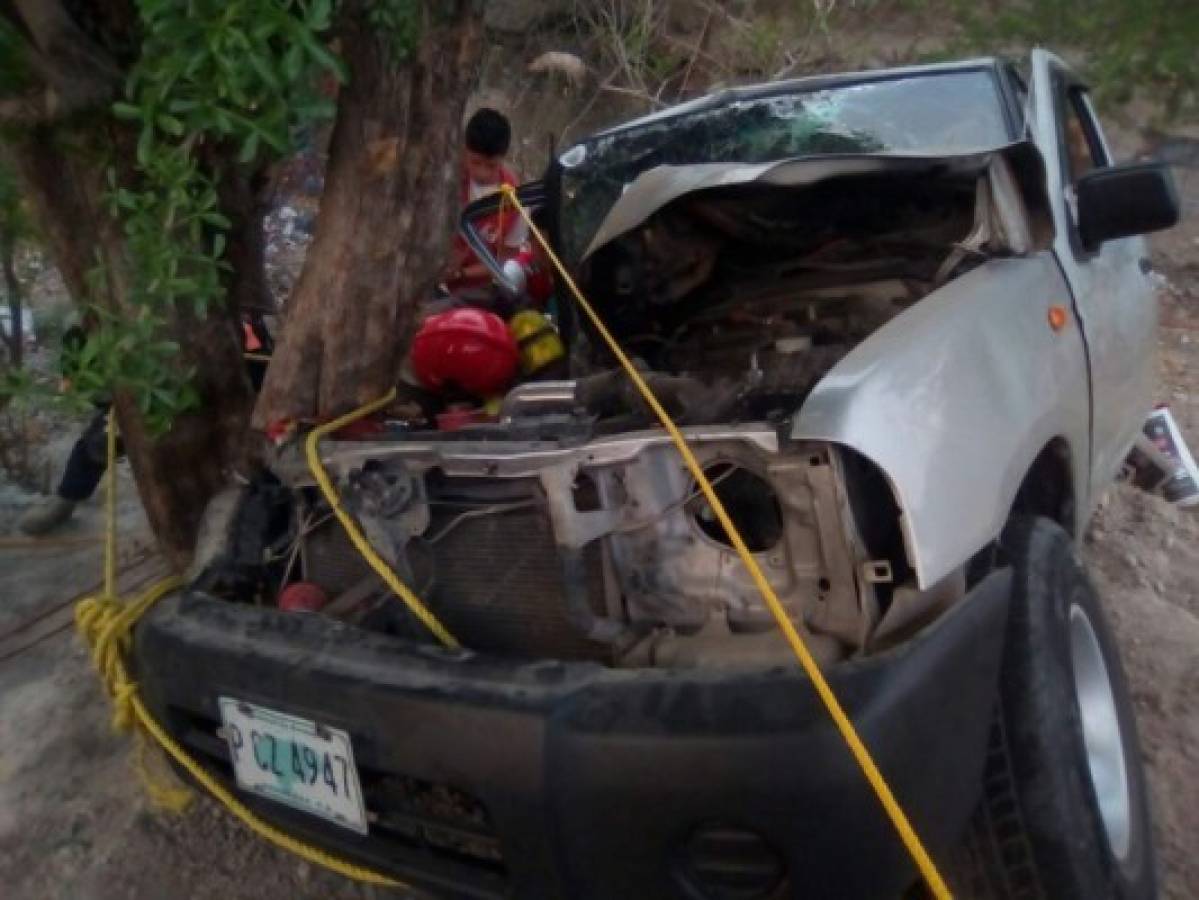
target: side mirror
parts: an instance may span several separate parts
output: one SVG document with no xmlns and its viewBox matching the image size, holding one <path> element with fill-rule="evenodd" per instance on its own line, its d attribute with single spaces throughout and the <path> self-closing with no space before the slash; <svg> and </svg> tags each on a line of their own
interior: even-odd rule
<svg viewBox="0 0 1199 900">
<path fill-rule="evenodd" d="M 1088 251 L 1095 251 L 1105 241 L 1167 229 L 1177 224 L 1180 218 L 1180 205 L 1177 190 L 1169 167 L 1162 163 L 1134 163 L 1094 170 L 1080 178 L 1076 185 L 1078 224 L 1082 245 Z"/>
</svg>

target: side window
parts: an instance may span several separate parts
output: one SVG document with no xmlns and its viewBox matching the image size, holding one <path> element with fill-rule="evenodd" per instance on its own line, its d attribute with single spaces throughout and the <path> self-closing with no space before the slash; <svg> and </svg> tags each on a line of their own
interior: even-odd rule
<svg viewBox="0 0 1199 900">
<path fill-rule="evenodd" d="M 1072 185 L 1092 170 L 1109 165 L 1101 134 L 1088 97 L 1084 89 L 1074 86 L 1066 86 L 1062 100 L 1062 133 L 1064 164 L 1068 183 Z"/>
</svg>

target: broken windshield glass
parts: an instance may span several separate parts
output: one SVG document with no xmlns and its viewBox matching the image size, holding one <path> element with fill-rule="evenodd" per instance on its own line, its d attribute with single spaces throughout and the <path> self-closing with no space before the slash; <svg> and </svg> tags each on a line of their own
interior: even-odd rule
<svg viewBox="0 0 1199 900">
<path fill-rule="evenodd" d="M 599 137 L 573 148 L 563 156 L 561 227 L 565 253 L 570 263 L 577 263 L 603 219 L 627 185 L 643 172 L 664 165 L 686 165 L 719 162 L 763 163 L 811 155 L 881 153 L 962 153 L 993 148 L 1007 143 L 1009 136 L 996 86 L 990 71 L 956 72 L 887 80 L 727 103 L 719 107 L 673 116 Z"/>
</svg>

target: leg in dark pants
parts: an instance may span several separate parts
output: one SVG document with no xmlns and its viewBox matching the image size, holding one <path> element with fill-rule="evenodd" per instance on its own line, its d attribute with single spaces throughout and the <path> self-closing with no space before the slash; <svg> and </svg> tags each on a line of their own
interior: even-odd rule
<svg viewBox="0 0 1199 900">
<path fill-rule="evenodd" d="M 77 504 L 96 493 L 96 487 L 108 466 L 108 410 L 103 408 L 91 420 L 71 449 L 58 491 L 48 500 L 28 509 L 18 523 L 18 527 L 27 534 L 45 534 L 54 530 L 70 519 Z"/>
<path fill-rule="evenodd" d="M 108 410 L 104 409 L 96 414 L 72 448 L 56 495 L 71 502 L 80 502 L 92 496 L 107 467 L 107 432 Z M 123 451 L 118 442 L 118 455 Z"/>
<path fill-rule="evenodd" d="M 108 411 L 106 406 L 96 414 L 73 446 L 55 496 L 27 510 L 17 525 L 25 534 L 36 535 L 45 534 L 61 526 L 71 518 L 77 503 L 87 499 L 94 493 L 107 467 L 107 431 Z"/>
</svg>

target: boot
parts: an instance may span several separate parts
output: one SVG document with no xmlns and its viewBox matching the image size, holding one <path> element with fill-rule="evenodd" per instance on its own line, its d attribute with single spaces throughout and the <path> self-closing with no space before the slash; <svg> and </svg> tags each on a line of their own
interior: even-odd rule
<svg viewBox="0 0 1199 900">
<path fill-rule="evenodd" d="M 19 529 L 27 535 L 36 536 L 46 534 L 60 527 L 70 519 L 77 504 L 56 495 L 29 508 L 20 519 L 18 525 Z"/>
</svg>

